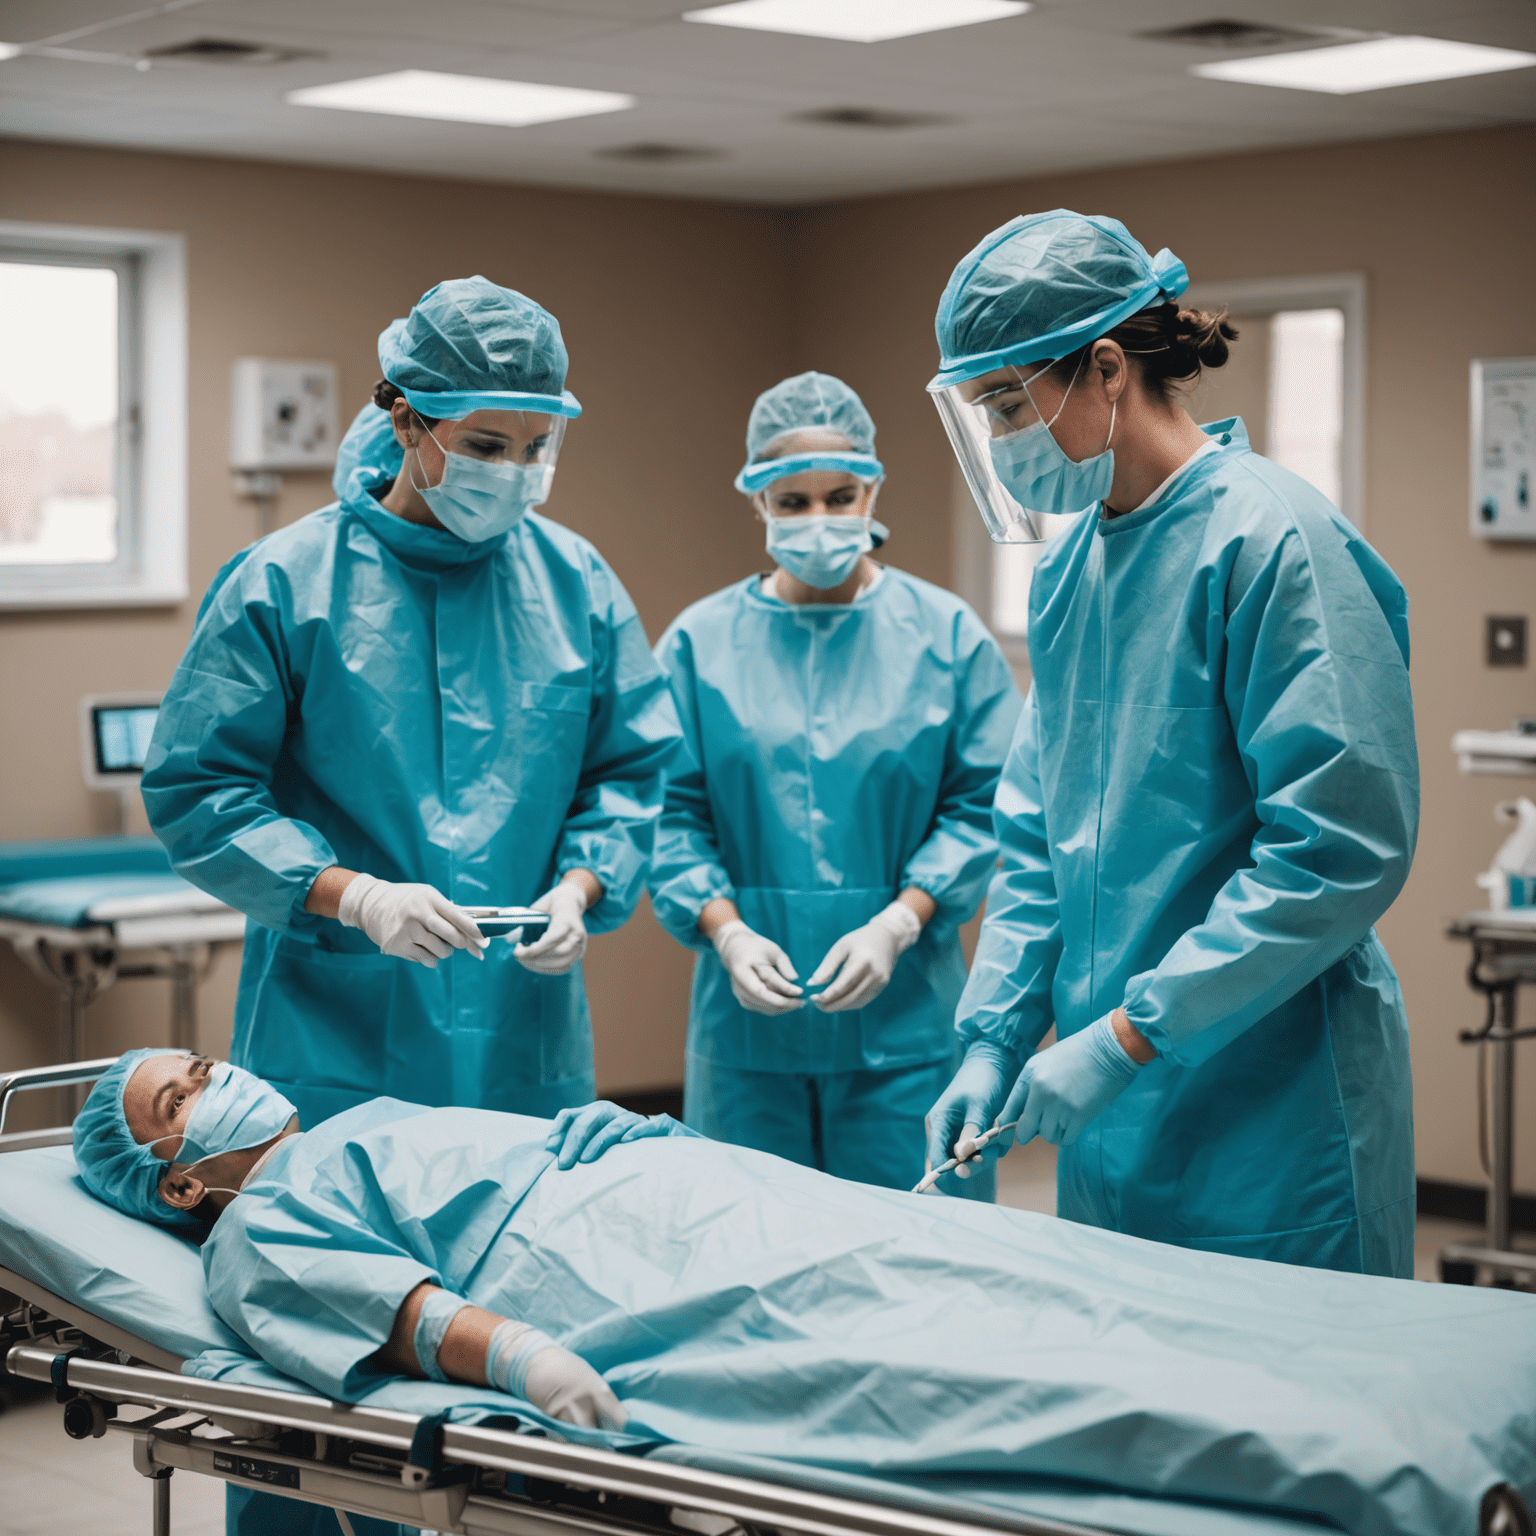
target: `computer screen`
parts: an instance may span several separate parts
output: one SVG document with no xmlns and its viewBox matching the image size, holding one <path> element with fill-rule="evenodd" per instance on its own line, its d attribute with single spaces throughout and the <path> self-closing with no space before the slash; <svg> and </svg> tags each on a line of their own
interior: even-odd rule
<svg viewBox="0 0 1536 1536">
<path fill-rule="evenodd" d="M 98 705 L 91 708 L 96 769 L 99 773 L 133 775 L 142 771 L 158 713 L 158 705 Z"/>
</svg>

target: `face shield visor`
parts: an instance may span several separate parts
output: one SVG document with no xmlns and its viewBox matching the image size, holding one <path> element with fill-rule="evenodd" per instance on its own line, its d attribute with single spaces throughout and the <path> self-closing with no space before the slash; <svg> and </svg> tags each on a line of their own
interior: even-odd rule
<svg viewBox="0 0 1536 1536">
<path fill-rule="evenodd" d="M 1054 401 L 1045 415 L 1040 407 L 1048 404 L 1035 384 L 1053 365 L 1049 362 L 1005 366 L 968 380 L 946 384 L 937 379 L 927 386 L 992 541 L 1005 544 L 1037 544 L 1047 537 L 1040 512 L 1020 503 L 1004 477 L 1019 448 L 1039 439 L 1066 401 Z"/>
</svg>

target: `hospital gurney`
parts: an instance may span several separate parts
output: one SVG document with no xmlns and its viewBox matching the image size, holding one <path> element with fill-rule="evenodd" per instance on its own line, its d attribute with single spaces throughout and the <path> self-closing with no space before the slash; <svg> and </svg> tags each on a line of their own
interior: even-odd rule
<svg viewBox="0 0 1536 1536">
<path fill-rule="evenodd" d="M 168 977 L 172 986 L 170 1044 L 196 1049 L 196 990 L 222 946 L 243 938 L 245 917 L 172 873 L 164 849 L 154 837 L 114 837 L 97 839 L 0 844 L 0 938 L 8 941 L 28 967 L 59 994 L 58 1054 L 69 1061 L 84 1055 L 84 1008 L 121 978 Z M 130 951 L 137 956 L 131 964 L 123 960 Z"/>
<path fill-rule="evenodd" d="M 1514 1250 L 1512 1235 L 1515 1046 L 1519 1040 L 1536 1037 L 1536 1028 L 1519 1029 L 1517 999 L 1520 985 L 1536 985 L 1536 910 L 1475 913 L 1449 927 L 1448 936 L 1470 942 L 1474 954 L 1468 970 L 1468 983 L 1488 998 L 1487 1022 L 1477 1031 L 1461 1031 L 1460 1040 L 1491 1053 L 1491 1094 L 1485 1091 L 1481 1059 L 1479 1063 L 1479 1122 L 1489 1180 L 1486 1213 L 1486 1234 L 1483 1243 L 1454 1243 L 1443 1247 L 1437 1259 L 1442 1280 L 1471 1284 L 1480 1273 L 1497 1283 L 1516 1281 L 1536 1288 L 1536 1254 Z"/>
<path fill-rule="evenodd" d="M 188 1243 L 91 1200 L 74 1174 L 66 1129 L 0 1142 L 0 1283 L 23 1299 L 10 1320 L 9 1364 L 17 1374 L 51 1382 L 64 1397 L 67 1430 L 77 1436 L 129 1433 L 139 1471 L 160 1481 L 174 1467 L 335 1507 L 459 1532 L 595 1533 L 690 1531 L 719 1536 L 738 1524 L 752 1531 L 947 1536 L 1001 1529 L 1022 1533 L 1129 1533 L 1133 1536 L 1277 1536 L 1317 1527 L 1317 1516 L 1105 1489 L 1043 1475 L 966 1473 L 867 1476 L 689 1446 L 564 1431 L 574 1444 L 529 1432 L 537 1415 L 487 1389 L 388 1379 L 349 1406 L 320 1399 L 249 1355 L 208 1305 L 197 1251 Z M 1507 1488 L 1478 1483 L 1455 1528 L 1518 1536 L 1525 1506 Z M 0 1120 L 14 1090 L 89 1080 L 111 1064 L 103 1061 L 0 1078 Z M 1522 1433 L 1501 1412 L 1480 1429 L 1503 1444 Z M 156 1483 L 159 1518 L 168 1519 L 168 1490 Z M 129 1423 L 122 1409 L 151 1411 Z"/>
</svg>

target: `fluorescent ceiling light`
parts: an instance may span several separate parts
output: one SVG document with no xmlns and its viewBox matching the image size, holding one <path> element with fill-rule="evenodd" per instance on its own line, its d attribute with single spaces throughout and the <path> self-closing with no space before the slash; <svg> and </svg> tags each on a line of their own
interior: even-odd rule
<svg viewBox="0 0 1536 1536">
<path fill-rule="evenodd" d="M 417 70 L 393 73 L 288 91 L 285 98 L 291 104 L 364 112 L 515 127 L 617 111 L 635 106 L 634 96 L 544 84 Z"/>
<path fill-rule="evenodd" d="M 1192 66 L 1192 73 L 1206 78 L 1336 94 L 1347 94 L 1527 67 L 1536 64 L 1536 54 L 1419 36 L 1398 36 L 1299 51 L 1278 53 Z"/>
<path fill-rule="evenodd" d="M 1025 0 L 737 0 L 731 3 L 683 13 L 686 21 L 867 43 L 960 27 L 1020 15 L 1032 8 Z"/>
</svg>

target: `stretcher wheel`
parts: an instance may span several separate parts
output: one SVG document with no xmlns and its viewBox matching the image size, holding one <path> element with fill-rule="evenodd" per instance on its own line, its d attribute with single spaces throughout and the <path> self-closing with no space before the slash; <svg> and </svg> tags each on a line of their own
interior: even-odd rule
<svg viewBox="0 0 1536 1536">
<path fill-rule="evenodd" d="M 64 1406 L 64 1429 L 72 1439 L 101 1438 L 105 1435 L 108 1418 L 115 1417 L 115 1409 L 95 1398 L 81 1396 L 70 1399 Z"/>
<path fill-rule="evenodd" d="M 1476 1264 L 1440 1258 L 1437 1262 L 1439 1279 L 1443 1283 L 1471 1286 L 1476 1283 Z"/>
</svg>

